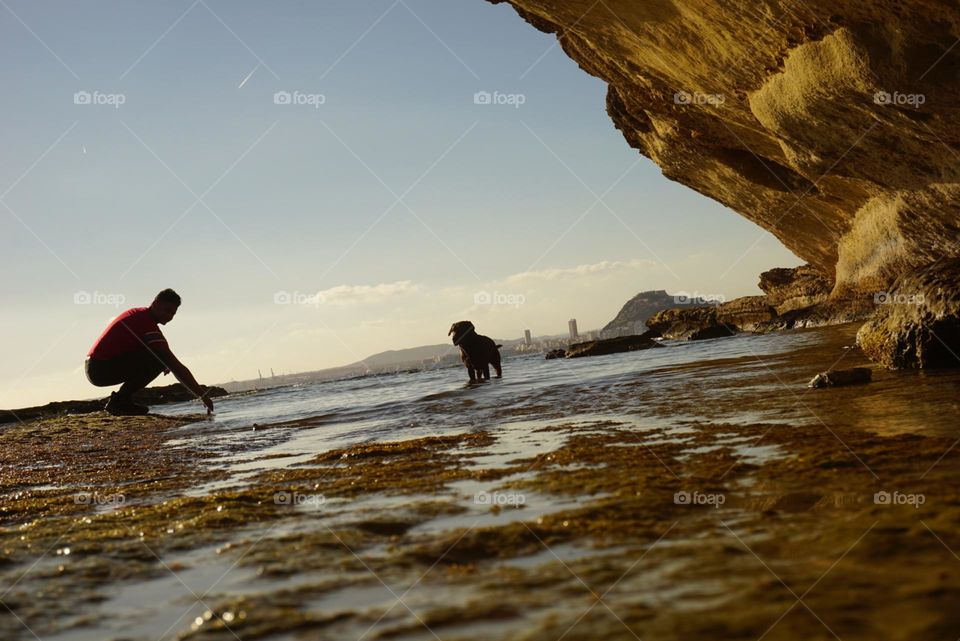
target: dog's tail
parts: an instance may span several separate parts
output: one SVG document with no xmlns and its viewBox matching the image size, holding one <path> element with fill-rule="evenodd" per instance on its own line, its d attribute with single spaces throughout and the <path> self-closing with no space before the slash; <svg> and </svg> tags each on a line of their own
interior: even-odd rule
<svg viewBox="0 0 960 641">
<path fill-rule="evenodd" d="M 502 344 L 495 344 L 495 348 L 498 349 L 502 347 Z"/>
</svg>

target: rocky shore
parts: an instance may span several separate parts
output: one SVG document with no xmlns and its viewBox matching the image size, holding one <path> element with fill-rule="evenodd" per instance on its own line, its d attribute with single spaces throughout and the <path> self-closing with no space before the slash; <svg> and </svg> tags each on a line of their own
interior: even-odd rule
<svg viewBox="0 0 960 641">
<path fill-rule="evenodd" d="M 793 269 L 779 268 L 761 274 L 759 286 L 765 295 L 743 297 L 719 304 L 672 308 L 657 313 L 646 322 L 647 326 L 658 335 L 665 338 L 694 340 L 730 336 L 740 332 L 763 333 L 782 330 L 837 325 L 867 320 L 877 312 L 878 306 L 873 297 L 848 295 L 844 296 L 832 295 L 833 286 L 808 264 Z"/>
<path fill-rule="evenodd" d="M 875 422 L 877 405 L 911 373 L 883 373 L 888 389 L 858 408 L 863 391 L 843 387 L 825 391 L 813 407 L 830 429 L 779 394 L 769 393 L 770 373 L 759 367 L 743 382 L 712 361 L 670 378 L 671 389 L 619 385 L 553 411 L 554 419 L 520 431 L 539 446 L 518 452 L 517 431 L 498 427 L 412 439 L 348 444 L 318 451 L 292 450 L 299 462 L 273 464 L 251 438 L 239 439 L 220 452 L 179 420 L 154 417 L 113 417 L 100 413 L 39 420 L 0 431 L 0 578 L 9 589 L 3 601 L 18 617 L 0 617 L 0 638 L 15 640 L 51 637 L 154 639 L 168 636 L 186 641 L 299 638 L 444 639 L 711 639 L 949 639 L 957 628 L 960 576 L 952 550 L 959 549 L 960 500 L 953 481 L 960 458 L 954 435 L 909 434 Z M 722 420 L 738 407 L 787 409 L 782 422 Z M 258 434 L 305 433 L 311 422 L 293 427 L 260 425 Z M 799 383 L 798 367 L 780 363 L 776 375 Z M 619 416 L 608 410 L 611 394 L 631 400 Z M 678 418 L 689 406 L 710 411 L 696 420 Z M 240 457 L 247 477 L 232 477 L 228 463 Z M 799 361 L 823 360 L 820 350 Z M 846 335 L 824 352 L 833 354 Z M 608 411 L 598 419 L 594 403 Z"/>
<path fill-rule="evenodd" d="M 86 400 L 59 401 L 40 406 L 7 410 L 0 410 L 0 424 L 18 422 L 24 422 L 41 418 L 93 413 L 103 410 L 107 398 Z M 150 406 L 181 402 L 192 400 L 196 397 L 179 382 L 168 386 L 147 387 L 134 395 L 134 400 L 138 403 Z M 221 387 L 212 386 L 207 389 L 211 399 L 228 395 L 227 391 Z"/>
</svg>

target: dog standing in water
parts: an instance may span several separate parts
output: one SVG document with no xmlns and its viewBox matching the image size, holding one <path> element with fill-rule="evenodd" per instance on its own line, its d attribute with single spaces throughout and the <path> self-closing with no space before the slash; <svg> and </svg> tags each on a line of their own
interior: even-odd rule
<svg viewBox="0 0 960 641">
<path fill-rule="evenodd" d="M 460 348 L 462 360 L 468 372 L 470 381 L 474 382 L 481 379 L 490 379 L 490 364 L 495 368 L 497 379 L 502 377 L 501 357 L 498 350 L 502 346 L 495 343 L 491 338 L 477 334 L 473 323 L 469 321 L 459 321 L 452 325 L 448 334 L 453 336 L 452 342 Z"/>
</svg>

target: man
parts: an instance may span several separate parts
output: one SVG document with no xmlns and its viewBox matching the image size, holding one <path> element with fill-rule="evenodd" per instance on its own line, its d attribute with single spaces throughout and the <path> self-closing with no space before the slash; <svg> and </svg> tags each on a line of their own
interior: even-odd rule
<svg viewBox="0 0 960 641">
<path fill-rule="evenodd" d="M 190 371 L 171 352 L 157 324 L 166 324 L 173 319 L 181 303 L 180 296 L 171 289 L 166 289 L 157 294 L 150 307 L 130 308 L 112 321 L 90 350 L 85 365 L 86 376 L 93 385 L 100 387 L 122 384 L 119 390 L 112 393 L 105 407 L 113 415 L 146 415 L 150 409 L 133 402 L 132 395 L 149 384 L 161 373 L 171 373 L 205 405 L 209 414 L 213 413 L 213 404 L 206 394 L 206 388 L 198 383 Z"/>
</svg>

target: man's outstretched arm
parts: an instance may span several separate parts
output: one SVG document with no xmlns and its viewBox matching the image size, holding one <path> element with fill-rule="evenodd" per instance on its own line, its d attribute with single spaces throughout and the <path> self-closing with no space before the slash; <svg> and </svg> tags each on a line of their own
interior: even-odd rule
<svg viewBox="0 0 960 641">
<path fill-rule="evenodd" d="M 206 387 L 198 383 L 194 376 L 186 366 L 176 358 L 176 356 L 166 347 L 154 348 L 154 350 L 157 355 L 178 380 L 188 389 L 198 397 L 207 409 L 208 413 L 212 413 L 214 410 L 213 402 L 207 395 Z"/>
</svg>

